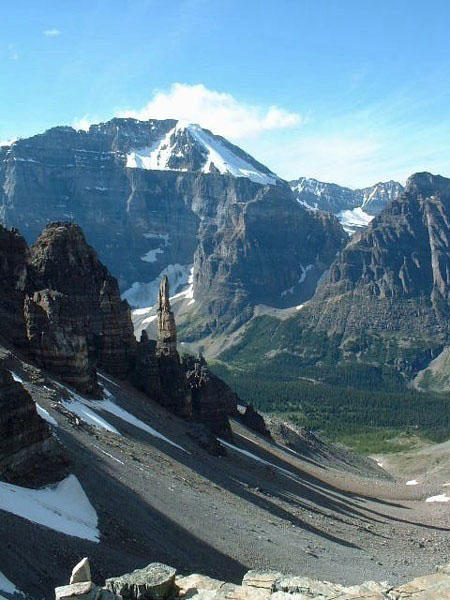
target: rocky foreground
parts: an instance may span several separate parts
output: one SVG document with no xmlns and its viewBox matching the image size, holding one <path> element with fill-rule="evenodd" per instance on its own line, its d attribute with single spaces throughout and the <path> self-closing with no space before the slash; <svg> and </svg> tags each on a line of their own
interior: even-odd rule
<svg viewBox="0 0 450 600">
<path fill-rule="evenodd" d="M 200 600 L 310 600 L 403 600 L 444 600 L 450 598 L 450 564 L 438 567 L 435 573 L 417 578 L 407 583 L 394 588 L 386 582 L 379 583 L 370 581 L 348 587 L 333 583 L 290 574 L 286 575 L 276 571 L 262 571 L 252 570 L 246 573 L 240 586 L 199 574 L 177 577 L 175 568 L 159 563 L 152 563 L 146 567 L 121 576 L 107 579 L 104 586 L 100 587 L 92 582 L 89 562 L 86 557 L 73 569 L 69 584 L 55 589 L 56 600 L 171 600 L 175 598 L 182 598 Z"/>
</svg>

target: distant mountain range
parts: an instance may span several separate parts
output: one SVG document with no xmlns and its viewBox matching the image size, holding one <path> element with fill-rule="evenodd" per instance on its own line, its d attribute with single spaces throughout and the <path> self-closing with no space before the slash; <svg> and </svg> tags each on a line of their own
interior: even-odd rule
<svg viewBox="0 0 450 600">
<path fill-rule="evenodd" d="M 336 215 L 346 231 L 350 234 L 367 226 L 374 216 L 379 214 L 383 209 L 403 191 L 403 186 L 396 181 L 380 182 L 370 187 L 359 189 L 353 189 L 330 183 L 324 183 L 311 178 L 302 177 L 289 183 L 299 203 L 311 210 L 322 210 L 330 212 Z"/>
</svg>

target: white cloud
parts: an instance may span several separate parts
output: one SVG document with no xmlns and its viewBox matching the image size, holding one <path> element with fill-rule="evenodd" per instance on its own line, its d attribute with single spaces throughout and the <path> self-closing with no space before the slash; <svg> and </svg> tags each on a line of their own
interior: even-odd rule
<svg viewBox="0 0 450 600">
<path fill-rule="evenodd" d="M 72 123 L 72 127 L 77 130 L 81 130 L 88 131 L 90 126 L 91 125 L 96 122 L 96 121 L 92 119 L 87 115 L 84 116 L 80 118 L 75 118 L 73 122 Z"/>
<path fill-rule="evenodd" d="M 9 146 L 19 139 L 18 137 L 13 137 L 13 138 L 2 140 L 0 140 L 0 147 L 3 146 Z"/>
<path fill-rule="evenodd" d="M 160 91 L 156 92 L 151 100 L 141 110 L 125 110 L 118 112 L 118 116 L 136 118 L 144 121 L 151 118 L 160 119 L 173 118 L 199 124 L 215 133 L 233 139 L 241 139 L 255 136 L 265 131 L 289 128 L 300 124 L 304 121 L 299 114 L 287 111 L 276 106 L 262 107 L 239 102 L 235 97 L 230 94 L 209 89 L 202 84 L 193 85 L 174 83 L 168 92 Z"/>
<path fill-rule="evenodd" d="M 52 29 L 47 29 L 43 31 L 43 34 L 48 37 L 56 37 L 60 35 L 61 35 L 61 31 L 59 29 L 55 28 L 50 28 Z"/>
</svg>

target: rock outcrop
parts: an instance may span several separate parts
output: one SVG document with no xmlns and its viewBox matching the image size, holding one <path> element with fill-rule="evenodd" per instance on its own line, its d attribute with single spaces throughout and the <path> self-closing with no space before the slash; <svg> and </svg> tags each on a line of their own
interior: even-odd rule
<svg viewBox="0 0 450 600">
<path fill-rule="evenodd" d="M 34 484 L 56 481 L 64 471 L 66 463 L 62 448 L 50 430 L 48 424 L 38 415 L 35 404 L 30 395 L 19 382 L 15 381 L 9 371 L 0 365 L 0 479 L 13 483 L 24 483 L 29 487 Z"/>
<path fill-rule="evenodd" d="M 161 280 L 158 297 L 157 319 L 158 323 L 158 335 L 156 351 L 158 357 L 178 357 L 177 348 L 177 337 L 174 313 L 171 310 L 169 295 L 169 283 L 167 275 L 164 275 Z"/>
<path fill-rule="evenodd" d="M 237 415 L 237 396 L 228 385 L 209 371 L 206 361 L 200 356 L 197 360 L 191 356 L 184 358 L 184 368 L 186 372 L 187 381 L 192 395 L 192 413 L 194 418 L 204 424 L 212 431 L 218 435 L 231 436 L 231 430 L 228 418 Z"/>
<path fill-rule="evenodd" d="M 182 367 L 177 348 L 177 338 L 175 320 L 170 304 L 169 295 L 169 285 L 167 276 L 163 276 L 160 284 L 157 315 L 158 321 L 158 337 L 156 345 L 156 353 L 162 392 L 160 401 L 165 407 L 181 416 L 192 417 L 192 397 L 186 379 L 185 371 Z"/>
<path fill-rule="evenodd" d="M 136 352 L 134 366 L 129 378 L 131 382 L 135 387 L 143 392 L 148 396 L 162 403 L 163 392 L 158 361 L 156 354 L 156 341 L 149 339 L 145 330 L 141 332 L 141 337 L 136 347 Z"/>
<path fill-rule="evenodd" d="M 165 600 L 174 596 L 176 588 L 175 581 L 176 569 L 160 563 L 151 563 L 146 567 L 121 576 L 107 579 L 105 583 L 106 588 L 110 590 L 124 600 Z"/>
<path fill-rule="evenodd" d="M 57 372 L 68 382 L 71 371 L 76 381 L 69 381 L 79 389 L 88 392 L 96 391 L 95 368 L 100 368 L 113 375 L 124 378 L 128 375 L 135 354 L 135 342 L 127 303 L 121 300 L 117 283 L 98 259 L 94 250 L 87 244 L 80 228 L 76 225 L 64 223 L 55 223 L 47 226 L 30 251 L 30 284 L 34 293 L 27 301 L 27 328 L 31 346 L 37 359 L 43 367 Z M 80 367 L 86 376 L 79 378 Z M 72 360 L 65 360 L 64 356 L 73 356 Z"/>
<path fill-rule="evenodd" d="M 1 280 L 0 293 L 0 317 L 2 325 L 1 337 L 15 345 L 22 347 L 26 345 L 25 324 L 23 316 L 23 304 L 27 275 L 28 248 L 24 238 L 15 229 L 9 230 L 0 225 L 0 276 Z"/>
<path fill-rule="evenodd" d="M 353 189 L 330 183 L 324 183 L 312 178 L 302 177 L 290 182 L 290 186 L 297 200 L 306 207 L 313 210 L 323 210 L 341 216 L 343 211 L 351 211 L 355 209 L 363 210 L 367 214 L 373 216 L 378 214 L 403 191 L 403 186 L 396 181 L 380 182 L 367 188 Z"/>
<path fill-rule="evenodd" d="M 258 433 L 267 437 L 271 435 L 269 430 L 262 415 L 254 409 L 254 408 L 251 404 L 246 406 L 244 411 L 239 417 L 241 422 L 247 427 Z"/>
<path fill-rule="evenodd" d="M 383 582 L 368 581 L 359 585 L 347 586 L 296 575 L 286 575 L 276 571 L 248 571 L 240 586 L 199 574 L 176 577 L 175 569 L 159 563 L 152 563 L 146 567 L 123 576 L 107 579 L 105 588 L 94 587 L 96 595 L 84 596 L 85 590 L 73 588 L 73 596 L 61 595 L 61 591 L 71 587 L 56 588 L 56 600 L 69 597 L 79 600 L 93 600 L 109 590 L 117 599 L 128 600 L 168 600 L 174 598 L 187 598 L 195 600 L 423 600 L 445 600 L 450 598 L 450 565 L 439 567 L 437 573 L 419 577 L 405 584 L 395 587 Z"/>
</svg>

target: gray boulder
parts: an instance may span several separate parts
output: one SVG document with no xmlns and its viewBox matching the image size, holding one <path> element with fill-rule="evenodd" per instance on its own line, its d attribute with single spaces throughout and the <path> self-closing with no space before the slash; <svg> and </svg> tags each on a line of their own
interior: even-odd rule
<svg viewBox="0 0 450 600">
<path fill-rule="evenodd" d="M 120 576 L 107 579 L 105 583 L 106 588 L 119 595 L 125 600 L 165 600 L 175 596 L 177 589 L 175 585 L 175 581 L 176 569 L 160 563 L 152 563 L 142 569 L 135 570 L 131 573 Z"/>
</svg>

